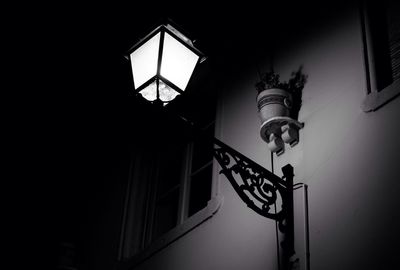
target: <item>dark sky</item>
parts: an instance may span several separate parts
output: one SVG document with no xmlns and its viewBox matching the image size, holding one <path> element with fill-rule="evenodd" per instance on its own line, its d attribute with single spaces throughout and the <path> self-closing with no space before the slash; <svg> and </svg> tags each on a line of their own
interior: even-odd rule
<svg viewBox="0 0 400 270">
<path fill-rule="evenodd" d="M 26 39 L 34 43 L 45 56 L 46 62 L 46 72 L 51 76 L 45 76 L 49 83 L 57 89 L 53 92 L 66 98 L 71 98 L 76 102 L 83 98 L 125 97 L 130 85 L 130 72 L 128 64 L 123 58 L 123 54 L 140 38 L 144 36 L 164 18 L 168 17 L 187 31 L 192 36 L 207 55 L 220 57 L 228 55 L 241 54 L 256 40 L 271 43 L 281 35 L 285 34 L 284 28 L 292 29 L 320 16 L 326 16 L 327 10 L 332 11 L 339 8 L 337 4 L 324 3 L 325 11 L 321 13 L 315 5 L 311 4 L 283 1 L 264 1 L 258 5 L 241 1 L 227 5 L 213 3 L 205 1 L 172 4 L 164 2 L 142 1 L 132 1 L 128 4 L 110 3 L 76 4 L 59 4 L 47 6 L 44 12 L 33 16 L 39 19 Z M 30 27 L 28 21 L 26 27 Z M 277 31 L 278 27 L 282 30 Z"/>
<path fill-rule="evenodd" d="M 96 149 L 98 142 L 107 145 L 122 141 L 119 136 L 132 136 L 145 130 L 138 125 L 145 122 L 146 115 L 133 97 L 128 97 L 132 92 L 132 78 L 129 62 L 124 57 L 125 52 L 164 18 L 169 18 L 188 32 L 189 36 L 197 40 L 196 46 L 208 56 L 207 65 L 218 63 L 220 69 L 201 77 L 203 82 L 219 76 L 223 81 L 222 70 L 230 66 L 226 64 L 221 67 L 221 63 L 230 63 L 239 58 L 250 61 L 248 51 L 258 50 L 260 58 L 268 53 L 267 48 L 289 34 L 301 35 L 316 18 L 341 10 L 337 2 L 324 3 L 319 9 L 311 3 L 280 1 L 263 1 L 261 5 L 239 2 L 226 5 L 203 1 L 175 4 L 146 1 L 132 1 L 128 4 L 104 3 L 97 2 L 90 4 L 85 4 L 69 2 L 37 6 L 35 11 L 27 9 L 21 29 L 25 32 L 14 31 L 14 35 L 20 37 L 21 54 L 24 58 L 22 62 L 15 61 L 22 77 L 15 83 L 24 82 L 28 93 L 26 100 L 28 111 L 24 118 L 33 118 L 35 129 L 46 131 L 37 136 L 48 144 L 51 151 L 55 149 L 54 144 L 70 153 L 80 152 L 87 144 Z M 134 123 L 136 131 L 128 135 L 124 130 L 128 123 Z"/>
<path fill-rule="evenodd" d="M 49 140 L 63 141 L 62 147 L 69 151 L 82 150 L 82 145 L 92 145 L 95 149 L 98 142 L 108 145 L 111 139 L 113 144 L 120 134 L 127 136 L 125 131 L 127 121 L 134 123 L 138 133 L 142 131 L 138 122 L 144 121 L 145 114 L 133 98 L 128 96 L 132 93 L 132 76 L 129 62 L 124 57 L 125 52 L 134 44 L 156 26 L 158 22 L 167 17 L 182 27 L 197 41 L 196 45 L 208 56 L 209 62 L 222 61 L 227 57 L 235 57 L 245 50 L 248 40 L 265 39 L 269 30 L 263 26 L 269 11 L 265 8 L 261 10 L 237 7 L 215 7 L 202 2 L 179 7 L 166 5 L 158 6 L 156 2 L 136 4 L 136 1 L 129 4 L 102 4 L 98 3 L 91 5 L 67 4 L 49 7 L 38 24 L 33 27 L 30 40 L 38 52 L 36 61 L 41 62 L 40 71 L 34 79 L 39 81 L 37 89 L 40 115 L 49 131 Z"/>
<path fill-rule="evenodd" d="M 26 100 L 34 115 L 28 114 L 23 117 L 32 118 L 34 130 L 39 130 L 36 137 L 42 143 L 41 151 L 47 150 L 46 158 L 52 162 L 56 171 L 61 169 L 69 172 L 86 168 L 88 164 L 94 166 L 105 157 L 112 156 L 115 149 L 123 149 L 126 144 L 146 134 L 149 127 L 159 120 L 132 97 L 132 76 L 129 62 L 124 57 L 125 52 L 134 44 L 156 26 L 164 18 L 170 18 L 188 32 L 189 36 L 197 40 L 196 46 L 208 56 L 205 66 L 209 65 L 211 72 L 196 77 L 205 82 L 213 78 L 226 79 L 222 69 L 229 68 L 229 64 L 240 58 L 244 61 L 253 61 L 247 52 L 258 50 L 259 56 L 265 56 L 268 52 L 267 48 L 289 33 L 299 35 L 307 30 L 308 25 L 319 16 L 325 16 L 341 9 L 339 5 L 331 3 L 324 3 L 322 12 L 312 5 L 298 2 L 294 3 L 288 1 L 274 2 L 265 1 L 259 6 L 240 1 L 226 6 L 202 1 L 195 3 L 190 2 L 173 5 L 147 1 L 140 3 L 132 0 L 129 4 L 105 3 L 96 2 L 92 4 L 66 3 L 43 6 L 42 12 L 29 14 L 34 19 L 25 21 L 23 28 L 27 29 L 27 35 L 22 35 L 22 45 L 29 44 L 28 68 L 21 66 L 23 70 L 29 70 L 30 75 L 23 80 L 36 82 L 29 88 L 34 100 Z M 31 145 L 40 146 L 34 139 Z M 69 168 L 66 164 L 72 162 Z M 208 88 L 206 83 L 203 88 Z"/>
</svg>

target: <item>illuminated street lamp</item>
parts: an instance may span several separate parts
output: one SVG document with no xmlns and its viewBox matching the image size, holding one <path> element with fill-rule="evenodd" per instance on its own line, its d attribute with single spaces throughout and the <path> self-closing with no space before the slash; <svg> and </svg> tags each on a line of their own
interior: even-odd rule
<svg viewBox="0 0 400 270">
<path fill-rule="evenodd" d="M 133 46 L 128 52 L 129 58 L 131 63 L 135 92 L 140 94 L 147 100 L 154 103 L 161 103 L 165 105 L 171 101 L 178 95 L 184 93 L 193 72 L 197 64 L 203 61 L 205 58 L 202 53 L 193 46 L 193 41 L 188 38 L 171 25 L 171 23 L 167 23 L 159 26 Z"/>
<path fill-rule="evenodd" d="M 128 53 L 132 68 L 135 92 L 140 94 L 147 100 L 153 103 L 166 105 L 178 95 L 183 93 L 197 64 L 205 59 L 202 53 L 195 48 L 190 40 L 170 24 L 164 24 L 159 26 L 130 49 Z M 284 250 L 283 256 L 287 262 L 294 253 L 293 194 L 293 167 L 289 164 L 281 168 L 284 176 L 281 178 L 214 137 L 208 138 L 202 130 L 196 130 L 203 135 L 205 140 L 211 139 L 214 145 L 213 154 L 222 169 L 221 173 L 227 178 L 238 195 L 246 205 L 260 215 L 278 222 L 280 230 L 285 234 L 285 239 L 282 243 Z M 196 125 L 185 118 L 179 117 L 195 129 Z M 276 203 L 281 202 L 280 210 L 276 210 Z"/>
<path fill-rule="evenodd" d="M 193 42 L 185 36 L 170 24 L 162 24 L 156 28 L 149 34 L 130 49 L 127 54 L 131 62 L 135 89 L 136 93 L 140 93 L 145 99 L 153 103 L 166 105 L 178 95 L 183 93 L 197 64 L 204 59 L 203 54 L 193 47 Z M 285 218 L 286 212 L 290 209 L 293 173 L 293 169 L 289 164 L 283 169 L 284 179 L 279 177 L 217 139 L 204 137 L 204 139 L 212 139 L 214 146 L 214 156 L 222 168 L 221 172 L 225 175 L 241 198 L 249 207 L 261 215 L 282 222 Z M 272 206 L 277 202 L 279 196 L 282 203 L 281 211 L 275 212 Z M 184 118 L 180 118 L 195 128 L 195 124 Z M 195 131 L 203 133 L 200 129 Z"/>
</svg>

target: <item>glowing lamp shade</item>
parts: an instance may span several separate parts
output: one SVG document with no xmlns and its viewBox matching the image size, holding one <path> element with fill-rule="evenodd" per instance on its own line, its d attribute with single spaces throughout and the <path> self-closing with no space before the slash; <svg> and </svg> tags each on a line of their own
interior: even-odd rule
<svg viewBox="0 0 400 270">
<path fill-rule="evenodd" d="M 169 24 L 158 27 L 132 48 L 129 52 L 129 56 L 131 64 L 135 90 L 149 101 L 160 101 L 165 105 L 185 90 L 188 84 L 196 65 L 204 59 L 203 54 L 195 48 L 190 40 Z"/>
</svg>

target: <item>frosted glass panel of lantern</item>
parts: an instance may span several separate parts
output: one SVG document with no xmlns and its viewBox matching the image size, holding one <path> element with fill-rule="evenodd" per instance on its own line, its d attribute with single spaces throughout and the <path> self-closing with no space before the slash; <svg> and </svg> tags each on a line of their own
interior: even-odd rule
<svg viewBox="0 0 400 270">
<path fill-rule="evenodd" d="M 143 97 L 144 98 L 149 101 L 153 101 L 157 99 L 157 86 L 155 81 L 149 85 L 139 92 Z"/>
<path fill-rule="evenodd" d="M 160 38 L 160 33 L 158 33 L 133 52 L 130 54 L 131 64 L 135 88 L 137 88 L 154 76 L 156 75 L 157 71 L 158 58 Z"/>
<path fill-rule="evenodd" d="M 160 74 L 167 79 L 177 86 L 182 90 L 186 90 L 185 89 L 189 80 L 198 60 L 199 56 L 194 53 L 189 49 L 171 36 L 167 33 L 165 33 L 165 37 Z"/>
<path fill-rule="evenodd" d="M 179 93 L 169 86 L 160 80 L 159 83 L 159 97 L 161 101 L 167 102 L 172 101 Z"/>
</svg>

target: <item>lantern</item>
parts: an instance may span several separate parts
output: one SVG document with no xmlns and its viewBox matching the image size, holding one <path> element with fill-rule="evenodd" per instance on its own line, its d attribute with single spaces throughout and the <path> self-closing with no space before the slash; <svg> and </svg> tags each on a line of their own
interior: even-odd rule
<svg viewBox="0 0 400 270">
<path fill-rule="evenodd" d="M 196 65 L 205 59 L 202 53 L 193 46 L 193 42 L 175 28 L 170 24 L 164 24 L 159 26 L 135 45 L 128 51 L 132 69 L 135 92 L 139 93 L 147 100 L 151 102 L 161 102 L 164 106 L 171 101 L 178 95 L 184 93 Z"/>
</svg>

